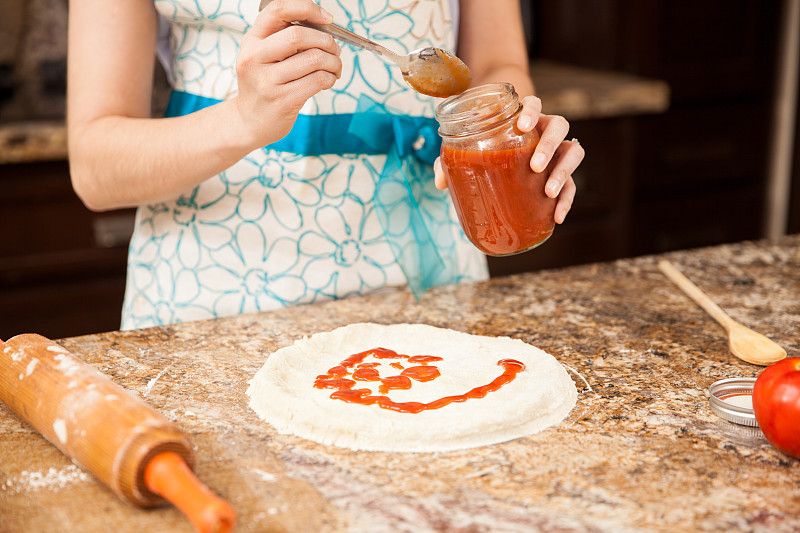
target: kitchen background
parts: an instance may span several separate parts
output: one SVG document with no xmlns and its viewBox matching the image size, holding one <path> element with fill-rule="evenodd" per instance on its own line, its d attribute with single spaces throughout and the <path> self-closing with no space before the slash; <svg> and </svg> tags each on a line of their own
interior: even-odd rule
<svg viewBox="0 0 800 533">
<path fill-rule="evenodd" d="M 542 249 L 490 262 L 493 276 L 800 232 L 800 136 L 798 132 L 797 80 L 800 67 L 800 0 L 522 0 L 533 76 L 547 112 L 565 115 L 573 125 L 571 135 L 580 139 L 588 155 L 575 177 L 579 191 L 571 214 Z M 64 123 L 67 9 L 66 0 L 4 0 L 0 26 L 0 334 L 0 339 L 28 331 L 56 338 L 117 329 L 124 287 L 126 248 L 133 221 L 133 210 L 93 213 L 84 208 L 71 189 L 66 154 Z M 158 70 L 153 109 L 162 110 L 168 90 L 162 72 Z"/>
</svg>

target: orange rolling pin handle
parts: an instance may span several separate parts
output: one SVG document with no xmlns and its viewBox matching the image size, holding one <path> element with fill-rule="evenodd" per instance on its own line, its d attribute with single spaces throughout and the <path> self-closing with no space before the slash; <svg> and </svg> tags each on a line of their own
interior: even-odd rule
<svg viewBox="0 0 800 533">
<path fill-rule="evenodd" d="M 214 494 L 197 479 L 183 459 L 175 452 L 164 452 L 158 454 L 149 461 L 145 469 L 144 477 L 147 488 L 172 503 L 186 515 L 199 533 L 230 533 L 235 526 L 236 516 L 229 504 Z"/>
</svg>

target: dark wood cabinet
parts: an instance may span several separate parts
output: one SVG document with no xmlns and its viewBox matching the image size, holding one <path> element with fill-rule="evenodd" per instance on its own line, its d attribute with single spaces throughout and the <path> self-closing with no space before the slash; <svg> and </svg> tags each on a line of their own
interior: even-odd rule
<svg viewBox="0 0 800 533">
<path fill-rule="evenodd" d="M 606 69 L 664 80 L 670 87 L 670 106 L 666 113 L 608 120 L 574 121 L 570 135 L 580 138 L 588 154 L 577 176 L 579 192 L 567 221 L 542 248 L 514 258 L 491 259 L 493 274 L 566 265 L 724 243 L 762 237 L 771 125 L 782 3 L 757 0 L 535 0 L 531 1 L 532 57 L 598 69 Z"/>
<path fill-rule="evenodd" d="M 695 105 L 702 102 L 739 101 L 746 99 L 762 100 L 771 97 L 783 1 L 743 0 L 532 0 L 532 55 L 595 68 L 617 70 L 667 80 L 670 85 L 673 106 Z"/>
<path fill-rule="evenodd" d="M 793 153 L 789 202 L 788 210 L 787 233 L 800 233 L 800 106 L 798 106 L 795 123 L 794 142 L 794 149 Z"/>
<path fill-rule="evenodd" d="M 765 106 L 754 105 L 720 106 L 716 105 L 690 109 L 676 108 L 664 116 L 643 118 L 638 121 L 638 144 L 630 234 L 631 238 L 631 252 L 636 255 L 760 238 L 765 207 L 768 127 L 769 115 Z"/>
<path fill-rule="evenodd" d="M 631 185 L 634 157 L 632 150 L 634 145 L 635 123 L 631 117 L 578 121 L 571 123 L 570 137 L 578 138 L 589 150 L 584 161 L 573 177 L 578 191 L 566 222 L 556 227 L 551 238 L 540 247 L 516 256 L 489 258 L 489 265 L 492 276 L 496 276 L 581 263 L 612 260 L 630 255 L 628 234 L 630 222 Z"/>
<path fill-rule="evenodd" d="M 63 161 L 0 165 L 0 184 L 4 193 L 0 196 L 0 309 L 0 338 L 4 339 L 20 333 L 33 332 L 54 338 L 118 329 L 125 282 L 127 243 L 132 228 L 134 212 L 130 210 L 94 213 L 85 208 L 71 188 L 67 163 Z"/>
</svg>

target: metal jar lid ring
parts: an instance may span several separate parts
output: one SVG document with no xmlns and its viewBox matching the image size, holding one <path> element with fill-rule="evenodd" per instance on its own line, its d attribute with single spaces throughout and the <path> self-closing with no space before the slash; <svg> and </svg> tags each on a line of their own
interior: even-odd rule
<svg viewBox="0 0 800 533">
<path fill-rule="evenodd" d="M 709 401 L 712 412 L 725 420 L 736 424 L 753 427 L 758 427 L 752 407 L 751 397 L 756 378 L 730 378 L 717 381 L 709 387 Z M 739 397 L 748 401 L 732 402 L 731 398 Z"/>
</svg>

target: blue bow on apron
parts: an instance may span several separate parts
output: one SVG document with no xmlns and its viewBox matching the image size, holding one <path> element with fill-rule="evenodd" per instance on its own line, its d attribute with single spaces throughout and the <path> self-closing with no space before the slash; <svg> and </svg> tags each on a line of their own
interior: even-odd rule
<svg viewBox="0 0 800 533">
<path fill-rule="evenodd" d="M 299 115 L 289 135 L 263 149 L 312 156 L 327 154 L 387 154 L 386 162 L 377 181 L 373 201 L 385 236 L 410 288 L 418 300 L 429 287 L 457 282 L 459 278 L 452 226 L 448 215 L 449 203 L 444 200 L 448 192 L 435 189 L 432 165 L 440 150 L 441 140 L 437 132 L 438 124 L 434 119 L 395 113 L 363 94 L 359 99 L 355 114 Z M 165 113 L 166 117 L 183 116 L 221 101 L 180 91 L 173 91 Z"/>
</svg>

